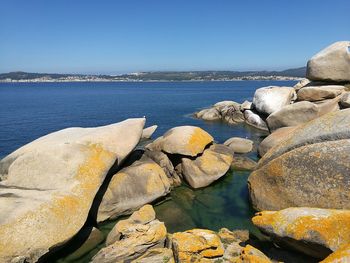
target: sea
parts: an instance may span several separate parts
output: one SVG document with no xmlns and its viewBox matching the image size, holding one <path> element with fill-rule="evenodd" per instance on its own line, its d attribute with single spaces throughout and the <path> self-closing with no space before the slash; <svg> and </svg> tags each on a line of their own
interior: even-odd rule
<svg viewBox="0 0 350 263">
<path fill-rule="evenodd" d="M 195 119 L 193 113 L 223 100 L 232 100 L 240 103 L 246 100 L 251 101 L 256 89 L 261 87 L 273 85 L 284 86 L 293 86 L 297 81 L 230 81 L 226 82 L 213 81 L 209 82 L 87 82 L 35 83 L 0 83 L 0 158 L 4 157 L 21 146 L 39 137 L 58 130 L 69 127 L 93 127 L 115 123 L 130 118 L 146 117 L 146 126 L 159 125 L 153 137 L 156 138 L 174 126 L 191 125 L 201 127 L 212 135 L 217 143 L 222 143 L 227 139 L 234 136 L 244 137 L 253 140 L 255 144 L 254 150 L 247 156 L 257 161 L 258 157 L 256 150 L 256 145 L 268 134 L 245 124 L 231 125 L 219 121 L 211 122 Z M 168 197 L 154 205 L 158 219 L 164 222 L 169 233 L 195 228 L 204 228 L 211 229 L 216 231 L 223 227 L 231 229 L 248 229 L 254 235 L 260 235 L 250 221 L 255 211 L 250 207 L 247 185 L 248 171 L 230 171 L 223 177 L 208 187 L 194 190 L 186 186 L 175 188 Z M 97 251 L 104 246 L 102 243 L 74 262 L 88 262 Z M 118 220 L 99 224 L 100 229 L 106 236 Z M 57 262 L 69 262 L 69 257 L 63 257 Z"/>
</svg>

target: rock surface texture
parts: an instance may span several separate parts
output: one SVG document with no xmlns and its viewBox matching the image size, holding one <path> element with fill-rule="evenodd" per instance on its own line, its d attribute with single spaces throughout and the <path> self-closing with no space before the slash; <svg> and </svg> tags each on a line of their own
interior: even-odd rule
<svg viewBox="0 0 350 263">
<path fill-rule="evenodd" d="M 346 82 L 350 82 L 350 41 L 341 41 L 333 44 L 324 49 L 318 53 L 309 60 L 307 64 L 307 72 L 306 77 L 311 80 L 334 81 L 340 82 L 344 81 Z"/>
<path fill-rule="evenodd" d="M 139 210 L 133 213 L 129 219 L 119 221 L 111 231 L 107 238 L 107 244 L 108 246 L 102 249 L 93 257 L 92 262 L 101 263 L 128 262 L 136 259 L 140 259 L 145 253 L 149 253 L 149 249 L 160 248 L 164 248 L 167 232 L 164 224 L 156 219 L 155 218 L 155 213 L 151 205 L 146 205 Z"/>
<path fill-rule="evenodd" d="M 270 86 L 257 89 L 255 92 L 253 100 L 253 108 L 258 112 L 265 115 L 269 115 L 272 113 L 281 109 L 285 106 L 290 104 L 294 100 L 296 99 L 296 94 L 294 89 L 289 87 L 284 87 Z"/>
<path fill-rule="evenodd" d="M 124 168 L 113 176 L 104 195 L 98 211 L 98 221 L 104 221 L 108 219 L 114 219 L 121 215 L 127 215 L 138 209 L 142 206 L 168 194 L 171 186 L 167 176 L 162 168 L 152 160 L 145 156 L 144 156 L 139 160 Z"/>
<path fill-rule="evenodd" d="M 348 190 L 350 186 L 350 109 L 330 113 L 302 125 L 295 129 L 289 137 L 268 151 L 259 162 L 258 166 L 254 172 L 248 177 L 248 184 L 253 207 L 258 210 L 278 210 L 289 207 L 312 207 L 346 209 L 350 209 L 350 193 Z"/>
<path fill-rule="evenodd" d="M 0 236 L 5 238 L 0 238 L 0 262 L 35 262 L 52 248 L 63 244 L 75 235 L 84 225 L 96 194 L 113 164 L 119 165 L 138 143 L 140 139 L 145 119 L 130 119 L 119 123 L 102 127 L 92 128 L 70 128 L 59 131 L 40 138 L 20 148 L 0 161 L 0 208 Z"/>
<path fill-rule="evenodd" d="M 309 255 L 318 258 L 325 258 L 328 254 L 349 243 L 350 243 L 350 210 L 335 210 L 327 209 L 307 208 L 301 207 L 299 208 L 289 208 L 279 211 L 264 211 L 256 214 L 252 221 L 262 232 L 271 236 L 274 241 L 282 245 L 285 245 Z"/>
<path fill-rule="evenodd" d="M 203 152 L 203 151 L 207 145 L 213 142 L 213 137 L 199 127 L 191 126 L 181 126 L 170 129 L 162 136 L 158 138 L 150 144 L 145 147 L 148 149 L 154 151 L 156 150 L 165 152 L 171 154 L 177 154 L 189 156 L 195 156 Z"/>
<path fill-rule="evenodd" d="M 232 137 L 224 142 L 224 146 L 225 145 L 229 147 L 236 153 L 248 153 L 252 151 L 253 149 L 253 141 L 252 141 L 248 139 L 236 137 Z"/>
</svg>

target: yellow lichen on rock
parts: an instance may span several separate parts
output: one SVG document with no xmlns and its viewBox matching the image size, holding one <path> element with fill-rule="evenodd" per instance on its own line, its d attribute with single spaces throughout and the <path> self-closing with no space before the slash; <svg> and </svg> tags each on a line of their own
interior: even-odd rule
<svg viewBox="0 0 350 263">
<path fill-rule="evenodd" d="M 347 244 L 331 254 L 326 258 L 322 261 L 319 263 L 343 263 L 350 262 L 350 244 Z"/>
<path fill-rule="evenodd" d="M 242 251 L 239 257 L 235 263 L 271 263 L 272 261 L 263 253 L 259 250 L 250 245 L 247 245 Z"/>
<path fill-rule="evenodd" d="M 213 137 L 201 128 L 195 127 L 193 130 L 192 134 L 191 134 L 187 144 L 187 149 L 193 154 L 191 155 L 196 155 L 200 152 L 202 152 L 207 145 L 213 141 Z"/>
<path fill-rule="evenodd" d="M 333 251 L 337 250 L 341 246 L 350 243 L 350 210 L 336 210 L 328 209 L 306 208 L 289 208 L 279 211 L 265 211 L 257 213 L 256 215 L 252 220 L 255 225 L 264 232 L 282 237 L 287 237 L 298 241 L 311 242 L 327 247 Z"/>
<path fill-rule="evenodd" d="M 219 237 L 215 232 L 209 230 L 199 229 L 194 229 L 183 232 L 174 233 L 172 236 L 172 240 L 174 248 L 175 258 L 180 262 L 205 262 L 206 259 L 209 259 L 223 256 L 224 252 L 223 246 Z"/>
</svg>

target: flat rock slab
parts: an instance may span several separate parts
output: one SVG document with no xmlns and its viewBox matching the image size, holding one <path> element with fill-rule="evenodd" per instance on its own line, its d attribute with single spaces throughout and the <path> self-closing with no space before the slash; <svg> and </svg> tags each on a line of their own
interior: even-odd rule
<svg viewBox="0 0 350 263">
<path fill-rule="evenodd" d="M 114 163 L 118 164 L 129 154 L 139 141 L 145 121 L 145 119 L 130 119 L 123 122 L 102 127 L 92 128 L 70 128 L 59 131 L 40 138 L 22 147 L 0 161 L 1 180 L 0 185 L 0 237 L 0 262 L 11 262 L 18 261 L 35 262 L 52 248 L 62 244 L 74 236 L 82 227 L 86 220 L 94 198 L 104 180 L 107 173 Z"/>
<path fill-rule="evenodd" d="M 331 99 L 336 97 L 340 95 L 345 89 L 345 87 L 341 85 L 325 85 L 321 86 L 309 86 L 301 88 L 298 92 L 297 95 L 299 101 L 318 101 L 326 99 Z"/>
</svg>

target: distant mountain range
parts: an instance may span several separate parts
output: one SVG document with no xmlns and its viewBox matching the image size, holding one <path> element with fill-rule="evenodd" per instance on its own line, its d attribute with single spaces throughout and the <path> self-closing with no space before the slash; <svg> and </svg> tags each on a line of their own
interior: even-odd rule
<svg viewBox="0 0 350 263">
<path fill-rule="evenodd" d="M 19 81 L 27 82 L 42 81 L 49 81 L 53 82 L 58 81 L 204 81 L 248 79 L 273 79 L 296 78 L 301 78 L 305 76 L 306 71 L 306 67 L 301 67 L 279 71 L 165 71 L 145 72 L 133 73 L 118 75 L 96 75 L 74 74 L 64 74 L 42 73 L 14 72 L 0 74 L 0 81 L 4 82 Z"/>
</svg>

